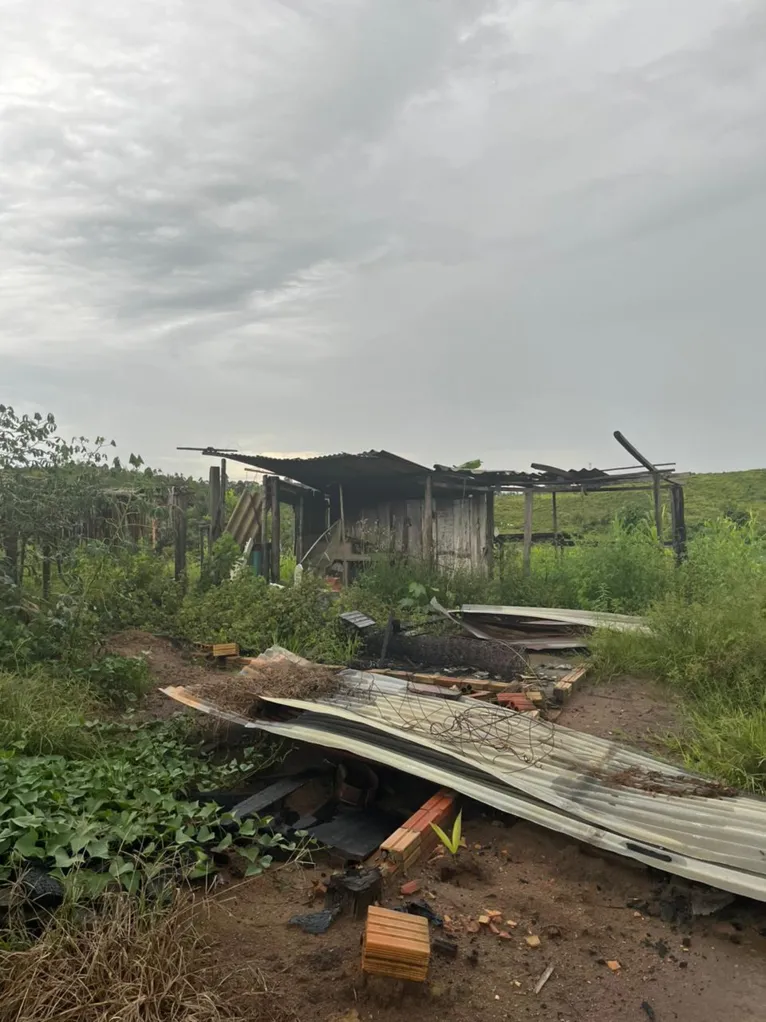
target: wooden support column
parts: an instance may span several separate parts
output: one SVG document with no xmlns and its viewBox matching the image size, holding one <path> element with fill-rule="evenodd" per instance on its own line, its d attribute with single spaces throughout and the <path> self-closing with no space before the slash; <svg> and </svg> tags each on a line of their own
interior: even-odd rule
<svg viewBox="0 0 766 1022">
<path fill-rule="evenodd" d="M 227 524 L 226 507 L 226 495 L 228 486 L 227 467 L 226 459 L 221 459 L 220 468 L 220 489 L 221 527 L 221 534 L 225 529 Z"/>
<path fill-rule="evenodd" d="M 294 511 L 294 552 L 297 564 L 300 564 L 304 555 L 304 497 L 301 496 Z"/>
<path fill-rule="evenodd" d="M 659 473 L 654 473 L 653 478 L 653 495 L 655 523 L 658 540 L 662 542 L 662 517 L 661 494 L 661 477 Z"/>
<path fill-rule="evenodd" d="M 528 577 L 531 573 L 531 554 L 532 540 L 533 506 L 534 493 L 532 488 L 525 490 L 524 520 L 523 541 L 523 574 Z"/>
<path fill-rule="evenodd" d="M 187 522 L 186 518 L 185 497 L 176 487 L 170 487 L 169 504 L 171 521 L 174 540 L 174 577 L 176 581 L 182 581 L 185 577 L 186 565 Z"/>
<path fill-rule="evenodd" d="M 210 539 L 211 545 L 219 538 L 222 532 L 221 495 L 221 481 L 220 468 L 217 466 L 211 466 L 209 472 L 209 505 L 210 527 Z"/>
<path fill-rule="evenodd" d="M 340 523 L 340 540 L 344 547 L 346 539 L 346 524 L 345 517 L 344 496 L 342 484 L 338 484 Z M 348 562 L 344 556 L 342 564 L 343 566 L 343 583 L 344 587 L 348 586 L 349 580 L 349 569 Z"/>
<path fill-rule="evenodd" d="M 262 482 L 262 535 L 260 575 L 269 581 L 271 562 L 269 538 L 269 518 L 271 505 L 270 500 L 270 481 L 271 477 L 264 475 Z"/>
<path fill-rule="evenodd" d="M 558 529 L 557 502 L 557 495 L 554 489 L 551 494 L 552 500 L 552 528 L 554 536 L 554 546 L 557 552 L 559 548 Z"/>
<path fill-rule="evenodd" d="M 686 531 L 683 486 L 672 482 L 670 487 L 671 503 L 671 515 L 673 535 L 673 544 L 677 562 L 681 563 L 686 557 Z"/>
<path fill-rule="evenodd" d="M 494 491 L 490 490 L 485 494 L 486 504 L 486 539 L 487 547 L 486 560 L 488 573 L 492 576 L 494 568 L 494 535 L 495 531 L 494 516 Z"/>
<path fill-rule="evenodd" d="M 280 579 L 281 535 L 281 527 L 279 494 L 279 477 L 273 475 L 270 479 L 271 503 L 271 581 L 279 583 Z"/>
<path fill-rule="evenodd" d="M 422 528 L 422 540 L 423 558 L 426 564 L 430 567 L 433 563 L 433 508 L 432 477 L 430 473 L 426 477 L 425 485 Z"/>
</svg>

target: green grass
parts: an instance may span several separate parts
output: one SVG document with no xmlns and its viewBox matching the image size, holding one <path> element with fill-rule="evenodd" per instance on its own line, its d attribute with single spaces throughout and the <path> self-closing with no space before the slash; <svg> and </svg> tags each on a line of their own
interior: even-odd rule
<svg viewBox="0 0 766 1022">
<path fill-rule="evenodd" d="M 752 514 L 761 526 L 766 526 L 766 469 L 755 469 L 750 471 L 692 475 L 685 484 L 685 513 L 688 527 L 693 530 L 705 523 L 726 515 L 732 515 L 738 518 Z M 636 515 L 642 513 L 653 515 L 652 495 L 648 492 L 617 493 L 559 494 L 557 498 L 558 521 L 560 530 L 578 533 L 604 529 L 620 514 Z M 495 499 L 495 522 L 500 533 L 520 532 L 523 527 L 523 496 L 503 496 Z M 552 531 L 552 503 L 550 495 L 541 495 L 535 498 L 533 527 L 536 532 Z M 667 494 L 663 494 L 663 518 L 669 528 L 670 518 Z"/>
<path fill-rule="evenodd" d="M 724 778 L 734 784 L 764 794 L 766 788 L 766 546 L 753 523 L 742 528 L 724 520 L 699 533 L 690 543 L 688 561 L 670 574 L 666 590 L 647 608 L 652 633 L 645 635 L 606 632 L 597 634 L 593 647 L 594 666 L 602 678 L 618 674 L 647 675 L 661 680 L 680 695 L 691 725 L 687 735 L 675 744 L 689 766 Z"/>
<path fill-rule="evenodd" d="M 93 729 L 85 726 L 88 719 L 92 719 L 96 708 L 96 702 L 87 686 L 74 682 L 64 681 L 53 672 L 40 666 L 22 675 L 10 672 L 0 672 L 0 749 L 33 755 L 93 756 L 100 748 L 100 739 Z"/>
</svg>

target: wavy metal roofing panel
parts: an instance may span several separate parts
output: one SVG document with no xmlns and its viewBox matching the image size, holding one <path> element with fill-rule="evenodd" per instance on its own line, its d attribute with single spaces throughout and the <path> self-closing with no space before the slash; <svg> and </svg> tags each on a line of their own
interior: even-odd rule
<svg viewBox="0 0 766 1022">
<path fill-rule="evenodd" d="M 766 800 L 734 793 L 711 781 L 619 744 L 468 699 L 450 701 L 408 693 L 406 680 L 346 670 L 341 690 L 330 698 L 314 702 L 286 699 L 265 700 L 296 711 L 296 719 L 283 723 L 236 720 L 245 725 L 352 752 L 442 784 L 448 784 L 472 798 L 547 827 L 673 873 L 766 901 Z M 167 689 L 167 695 L 216 715 L 216 708 L 193 698 L 182 689 Z M 219 715 L 234 722 L 234 715 L 220 711 Z"/>
<path fill-rule="evenodd" d="M 535 607 L 465 604 L 460 609 L 460 614 L 467 616 L 485 616 L 505 617 L 513 619 L 532 619 L 536 621 L 551 621 L 565 625 L 593 628 L 602 627 L 625 631 L 648 631 L 648 626 L 644 618 L 636 616 L 561 608 L 541 608 Z"/>
</svg>

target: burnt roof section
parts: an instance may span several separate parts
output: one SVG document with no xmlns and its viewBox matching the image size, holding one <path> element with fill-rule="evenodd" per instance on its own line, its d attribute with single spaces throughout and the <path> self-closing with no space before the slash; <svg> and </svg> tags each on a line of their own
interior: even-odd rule
<svg viewBox="0 0 766 1022">
<path fill-rule="evenodd" d="M 244 454 L 235 451 L 208 447 L 179 449 L 194 450 L 211 457 L 226 458 L 296 482 L 319 491 L 326 491 L 335 486 L 370 489 L 383 493 L 387 488 L 415 495 L 430 474 L 434 486 L 439 492 L 468 493 L 486 490 L 509 490 L 531 489 L 564 491 L 599 490 L 617 484 L 636 484 L 650 481 L 653 475 L 638 465 L 634 470 L 602 470 L 597 468 L 561 469 L 549 466 L 535 466 L 539 471 L 523 472 L 511 470 L 462 470 L 440 465 L 429 468 L 383 450 L 353 454 L 343 453 L 303 458 L 289 458 Z M 662 468 L 660 475 L 666 477 L 673 476 L 673 467 Z"/>
<path fill-rule="evenodd" d="M 374 483 L 424 480 L 432 470 L 386 451 L 371 451 L 354 454 L 343 453 L 305 458 L 282 458 L 265 455 L 248 455 L 206 447 L 200 453 L 214 457 L 222 457 L 255 467 L 269 473 L 291 479 L 317 490 L 325 490 L 334 485 L 354 485 Z"/>
</svg>

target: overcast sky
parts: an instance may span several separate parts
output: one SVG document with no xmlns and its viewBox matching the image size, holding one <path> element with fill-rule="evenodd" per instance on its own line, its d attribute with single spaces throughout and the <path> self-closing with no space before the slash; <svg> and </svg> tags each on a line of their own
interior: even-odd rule
<svg viewBox="0 0 766 1022">
<path fill-rule="evenodd" d="M 765 466 L 766 304 L 766 2 L 759 0 L 175 0 L 0 0 L 0 399 L 26 411 L 54 411 L 65 433 L 105 434 L 152 464 L 198 474 L 206 464 L 175 446 L 213 444 L 253 452 L 330 452 L 385 448 L 433 465 L 481 457 L 488 467 L 526 468 L 532 460 L 566 466 L 627 464 L 611 433 L 620 428 L 650 457 L 696 471 Z"/>
</svg>

